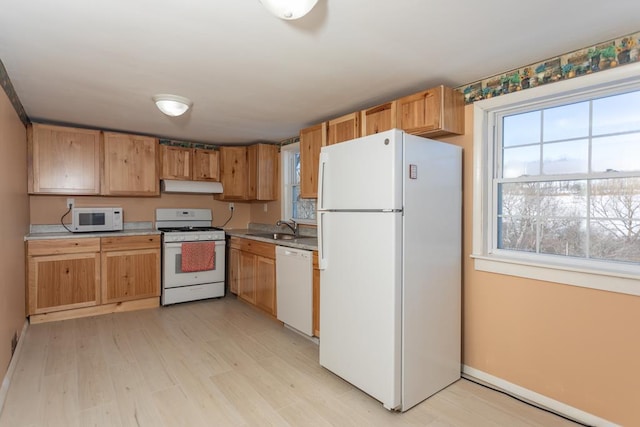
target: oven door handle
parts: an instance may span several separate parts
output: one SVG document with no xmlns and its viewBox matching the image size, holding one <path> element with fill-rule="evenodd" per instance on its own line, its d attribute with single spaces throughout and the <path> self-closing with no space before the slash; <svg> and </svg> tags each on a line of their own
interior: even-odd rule
<svg viewBox="0 0 640 427">
<path fill-rule="evenodd" d="M 195 243 L 192 241 L 188 241 L 190 242 L 165 242 L 164 244 L 165 248 L 181 248 L 182 244 L 185 243 Z M 217 246 L 219 246 L 221 242 L 216 241 L 204 240 L 202 241 L 194 241 L 197 242 L 212 242 Z"/>
</svg>

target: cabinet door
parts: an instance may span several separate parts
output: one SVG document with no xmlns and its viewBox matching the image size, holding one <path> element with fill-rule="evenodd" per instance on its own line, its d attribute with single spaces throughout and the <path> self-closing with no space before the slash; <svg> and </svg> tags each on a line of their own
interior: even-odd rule
<svg viewBox="0 0 640 427">
<path fill-rule="evenodd" d="M 34 194 L 100 194 L 100 131 L 36 124 L 32 124 L 27 128 L 28 160 L 28 192 Z"/>
<path fill-rule="evenodd" d="M 278 150 L 277 146 L 268 144 L 255 144 L 248 147 L 247 157 L 248 159 L 248 191 L 247 196 L 249 200 L 255 200 L 266 201 L 277 200 L 278 194 Z"/>
<path fill-rule="evenodd" d="M 220 147 L 220 156 L 221 182 L 223 186 L 223 193 L 218 196 L 219 200 L 243 200 L 247 199 L 248 175 L 247 147 Z"/>
<path fill-rule="evenodd" d="M 256 306 L 264 310 L 275 317 L 276 314 L 276 274 L 275 259 L 266 258 L 258 255 L 255 262 L 255 302 Z"/>
<path fill-rule="evenodd" d="M 210 150 L 194 149 L 192 179 L 198 181 L 214 181 L 218 182 L 220 180 L 219 157 L 219 151 Z"/>
<path fill-rule="evenodd" d="M 160 296 L 160 235 L 141 235 L 132 236 L 102 237 L 101 242 L 102 253 L 101 257 L 102 263 L 102 303 L 107 303 L 132 300 Z"/>
<path fill-rule="evenodd" d="M 92 253 L 80 253 L 61 255 L 52 255 L 28 257 L 27 314 L 30 315 L 83 307 L 93 306 L 99 304 L 100 264 L 100 256 L 98 252 Z"/>
<path fill-rule="evenodd" d="M 240 275 L 240 251 L 232 247 L 229 251 L 228 275 L 229 279 L 229 288 L 230 292 L 237 295 L 238 294 Z"/>
<path fill-rule="evenodd" d="M 366 136 L 389 130 L 396 127 L 396 121 L 397 117 L 396 108 L 396 101 L 386 103 L 362 111 L 361 118 L 361 132 L 362 136 Z"/>
<path fill-rule="evenodd" d="M 158 160 L 158 142 L 155 138 L 132 135 L 104 132 L 104 170 L 103 195 L 121 195 L 154 196 L 159 195 Z"/>
<path fill-rule="evenodd" d="M 141 250 L 102 252 L 102 303 L 108 303 L 160 296 L 160 249 L 145 249 Z"/>
<path fill-rule="evenodd" d="M 330 145 L 346 141 L 360 137 L 360 122 L 359 113 L 351 113 L 344 116 L 328 121 L 327 141 L 327 145 Z"/>
<path fill-rule="evenodd" d="M 300 171 L 301 175 L 300 190 L 300 197 L 305 198 L 317 198 L 318 172 L 319 159 L 321 147 L 326 145 L 327 136 L 326 125 L 326 121 L 321 124 L 300 130 Z"/>
<path fill-rule="evenodd" d="M 242 299 L 250 303 L 255 305 L 255 267 L 256 255 L 242 251 L 239 254 L 239 263 L 240 267 L 239 271 L 238 290 L 238 296 Z"/>
<path fill-rule="evenodd" d="M 164 179 L 187 180 L 191 179 L 192 172 L 191 167 L 192 162 L 193 150 L 188 148 L 159 145 L 161 160 L 161 170 L 160 179 Z"/>
</svg>

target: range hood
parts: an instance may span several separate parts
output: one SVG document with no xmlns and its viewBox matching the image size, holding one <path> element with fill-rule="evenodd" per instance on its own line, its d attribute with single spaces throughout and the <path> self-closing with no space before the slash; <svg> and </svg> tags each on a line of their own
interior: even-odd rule
<svg viewBox="0 0 640 427">
<path fill-rule="evenodd" d="M 161 180 L 161 191 L 167 193 L 190 193 L 213 194 L 223 193 L 223 185 L 219 182 L 191 181 L 175 180 Z"/>
</svg>

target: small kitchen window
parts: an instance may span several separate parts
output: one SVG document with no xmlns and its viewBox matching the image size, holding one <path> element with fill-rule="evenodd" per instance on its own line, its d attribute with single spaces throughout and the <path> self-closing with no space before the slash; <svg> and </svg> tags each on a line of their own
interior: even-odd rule
<svg viewBox="0 0 640 427">
<path fill-rule="evenodd" d="M 316 224 L 316 201 L 313 199 L 304 199 L 300 198 L 300 153 L 299 142 L 289 144 L 281 147 L 282 195 L 281 219 L 285 220 L 294 219 L 296 222 L 304 224 Z"/>
<path fill-rule="evenodd" d="M 554 282 L 640 295 L 640 173 L 640 81 L 638 66 L 634 65 L 478 102 L 474 106 L 474 198 L 473 253 L 475 269 Z"/>
</svg>

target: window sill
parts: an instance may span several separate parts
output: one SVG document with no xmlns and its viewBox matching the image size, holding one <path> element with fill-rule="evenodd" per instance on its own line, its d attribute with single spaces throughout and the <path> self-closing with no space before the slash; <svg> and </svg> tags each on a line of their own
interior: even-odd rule
<svg viewBox="0 0 640 427">
<path fill-rule="evenodd" d="M 596 270 L 582 267 L 572 267 L 564 265 L 558 265 L 538 263 L 523 259 L 492 255 L 479 255 L 471 254 L 476 270 L 562 284 L 606 291 L 640 296 L 640 276 L 632 273 Z"/>
</svg>

